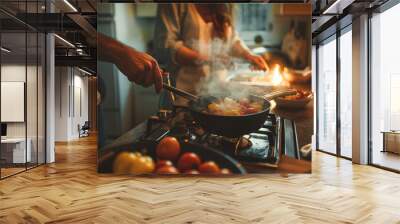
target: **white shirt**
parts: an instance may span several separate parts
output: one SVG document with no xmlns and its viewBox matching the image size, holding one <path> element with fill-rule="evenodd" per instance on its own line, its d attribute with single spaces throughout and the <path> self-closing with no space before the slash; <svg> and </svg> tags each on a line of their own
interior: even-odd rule
<svg viewBox="0 0 400 224">
<path fill-rule="evenodd" d="M 234 31 L 229 33 L 226 42 L 212 36 L 213 24 L 205 22 L 197 10 L 194 4 L 176 4 L 159 4 L 157 21 L 156 24 L 154 42 L 156 58 L 163 64 L 167 65 L 167 69 L 176 79 L 177 87 L 196 94 L 199 85 L 209 76 L 217 73 L 215 67 L 219 67 L 218 62 L 220 55 L 243 55 L 243 51 L 249 51 Z M 199 65 L 182 65 L 177 63 L 176 58 L 176 51 L 183 45 L 209 57 L 212 65 L 207 64 Z"/>
</svg>

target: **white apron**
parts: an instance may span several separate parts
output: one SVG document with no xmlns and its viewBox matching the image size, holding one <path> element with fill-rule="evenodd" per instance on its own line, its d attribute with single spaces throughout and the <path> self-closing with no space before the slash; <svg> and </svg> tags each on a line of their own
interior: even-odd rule
<svg viewBox="0 0 400 224">
<path fill-rule="evenodd" d="M 194 39 L 185 41 L 185 45 L 203 55 L 205 55 L 213 62 L 218 61 L 218 54 L 228 55 L 231 47 L 229 43 L 223 43 L 223 40 L 213 38 L 213 23 L 206 23 L 196 9 L 194 5 L 191 4 L 188 9 L 191 14 L 191 20 L 186 20 L 184 25 L 194 27 L 192 32 L 196 32 L 197 39 Z M 176 82 L 176 87 L 196 95 L 199 94 L 199 88 L 207 83 L 212 78 L 216 78 L 223 81 L 227 70 L 219 68 L 217 70 L 214 65 L 204 64 L 202 65 L 181 65 L 177 71 Z M 187 103 L 187 100 L 181 97 L 177 97 L 177 104 L 183 104 Z"/>
<path fill-rule="evenodd" d="M 190 5 L 187 12 L 192 14 L 192 21 L 185 21 L 185 26 L 192 26 L 196 33 L 197 39 L 186 41 L 185 45 L 190 48 L 198 52 L 203 55 L 209 56 L 209 48 L 212 37 L 212 23 L 206 23 L 197 11 L 194 5 Z M 210 67 L 206 64 L 195 66 L 190 65 L 186 66 L 185 65 L 181 65 L 177 72 L 176 81 L 176 87 L 189 92 L 193 94 L 197 94 L 199 85 L 204 82 L 206 78 L 210 73 Z M 179 101 L 186 101 L 182 97 L 178 97 Z"/>
<path fill-rule="evenodd" d="M 221 58 L 225 59 L 230 57 L 220 57 L 223 55 L 239 56 L 250 51 L 245 46 L 236 33 L 230 28 L 227 34 L 227 41 L 222 41 L 221 39 L 212 37 L 213 29 L 213 23 L 206 23 L 198 12 L 194 4 L 173 4 L 160 7 L 158 19 L 156 26 L 161 33 L 155 35 L 156 51 L 158 54 L 158 59 L 165 62 L 169 66 L 168 70 L 172 72 L 173 78 L 175 78 L 177 87 L 194 94 L 198 93 L 199 88 L 205 81 L 216 78 L 224 79 L 224 76 L 227 72 L 221 62 Z M 193 65 L 183 65 L 176 62 L 176 52 L 181 44 L 206 56 L 210 59 L 211 64 Z"/>
</svg>

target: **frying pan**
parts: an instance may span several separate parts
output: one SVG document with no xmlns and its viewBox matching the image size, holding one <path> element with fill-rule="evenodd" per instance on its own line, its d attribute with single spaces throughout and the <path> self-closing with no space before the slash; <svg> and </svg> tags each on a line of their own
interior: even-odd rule
<svg viewBox="0 0 400 224">
<path fill-rule="evenodd" d="M 225 136 L 225 137 L 236 138 L 255 131 L 262 127 L 270 111 L 271 104 L 270 100 L 276 97 L 295 94 L 296 90 L 287 90 L 274 92 L 262 97 L 260 96 L 250 95 L 249 98 L 252 101 L 257 101 L 262 103 L 262 109 L 260 112 L 237 116 L 233 116 L 219 115 L 203 112 L 209 104 L 217 100 L 229 96 L 196 96 L 166 84 L 162 85 L 165 89 L 190 100 L 187 107 L 195 121 L 199 123 L 199 125 L 207 131 L 214 134 Z"/>
</svg>

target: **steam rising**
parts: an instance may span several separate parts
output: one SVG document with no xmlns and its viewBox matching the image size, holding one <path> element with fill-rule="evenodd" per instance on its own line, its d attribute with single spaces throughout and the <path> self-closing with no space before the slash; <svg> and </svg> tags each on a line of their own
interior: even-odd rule
<svg viewBox="0 0 400 224">
<path fill-rule="evenodd" d="M 226 77 L 230 74 L 234 73 L 236 69 L 235 70 L 234 62 L 238 60 L 231 55 L 231 44 L 223 41 L 223 40 L 217 38 L 206 44 L 197 44 L 200 48 L 199 51 L 203 54 L 208 55 L 209 59 L 209 63 L 205 65 L 205 71 L 206 75 L 197 86 L 196 90 L 197 94 L 202 96 L 209 95 L 220 97 L 228 96 L 234 98 L 240 98 L 247 97 L 250 93 L 248 89 L 242 89 L 237 85 L 230 83 L 226 82 Z"/>
</svg>

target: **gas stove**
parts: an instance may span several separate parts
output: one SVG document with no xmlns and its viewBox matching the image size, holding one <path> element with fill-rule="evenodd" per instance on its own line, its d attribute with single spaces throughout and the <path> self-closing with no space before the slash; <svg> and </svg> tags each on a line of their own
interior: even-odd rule
<svg viewBox="0 0 400 224">
<path fill-rule="evenodd" d="M 255 172 L 260 169 L 262 170 L 266 167 L 274 169 L 278 166 L 280 156 L 281 154 L 299 159 L 299 151 L 297 143 L 297 137 L 295 125 L 293 121 L 270 114 L 261 128 L 253 133 L 250 133 L 239 138 L 230 138 L 209 133 L 197 124 L 192 118 L 189 112 L 182 108 L 177 107 L 172 110 L 160 110 L 156 116 L 153 116 L 148 119 L 145 133 L 140 140 L 150 142 L 157 142 L 166 136 L 172 136 L 177 138 L 182 141 L 193 143 L 218 150 L 228 155 L 242 163 L 248 170 L 251 169 Z"/>
</svg>

